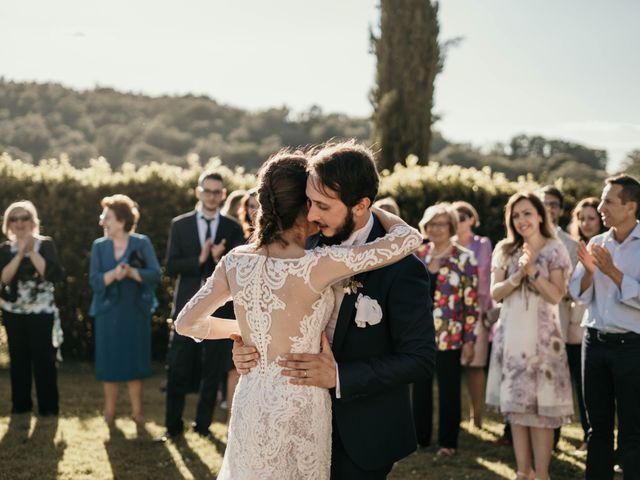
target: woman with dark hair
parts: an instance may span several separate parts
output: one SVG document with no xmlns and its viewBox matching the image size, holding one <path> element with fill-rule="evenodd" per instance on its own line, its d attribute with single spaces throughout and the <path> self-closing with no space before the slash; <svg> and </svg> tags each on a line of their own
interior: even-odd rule
<svg viewBox="0 0 640 480">
<path fill-rule="evenodd" d="M 307 221 L 307 158 L 302 154 L 283 151 L 268 159 L 260 171 L 257 190 L 260 207 L 253 243 L 232 250 L 218 264 L 214 273 L 178 316 L 175 327 L 178 333 L 200 339 L 226 337 L 230 330 L 241 331 L 243 339 L 250 339 L 258 349 L 257 367 L 240 379 L 232 408 L 227 447 L 218 479 L 241 478 L 329 478 L 331 457 L 331 400 L 327 389 L 290 383 L 278 362 L 286 353 L 318 353 L 321 348 L 330 348 L 324 331 L 334 306 L 334 293 L 330 285 L 358 273 L 382 267 L 408 256 L 421 242 L 421 235 L 397 217 L 379 210 L 375 212 L 388 233 L 378 240 L 359 247 L 323 246 L 306 251 L 305 244 L 308 236 L 317 230 L 316 225 Z M 237 322 L 210 318 L 210 313 L 229 299 L 234 300 Z M 361 199 L 367 209 L 369 199 Z M 373 314 L 368 321 L 376 322 Z"/>
<path fill-rule="evenodd" d="M 553 446 L 553 430 L 570 421 L 573 410 L 573 400 L 566 353 L 559 322 L 558 304 L 565 294 L 571 270 L 571 263 L 567 249 L 555 236 L 554 229 L 542 202 L 535 194 L 516 193 L 509 199 L 505 211 L 507 237 L 497 244 L 493 254 L 491 292 L 494 300 L 503 302 L 494 337 L 487 386 L 487 405 L 497 406 L 511 426 L 518 480 L 530 479 L 549 480 L 548 472 Z M 530 457 L 533 449 L 533 465 Z"/>
<path fill-rule="evenodd" d="M 35 382 L 39 416 L 58 415 L 59 411 L 55 347 L 52 341 L 60 340 L 60 336 L 56 330 L 56 322 L 59 330 L 59 319 L 54 297 L 54 283 L 63 280 L 64 274 L 52 238 L 40 235 L 40 221 L 35 207 L 31 201 L 13 202 L 6 210 L 3 218 L 2 231 L 9 239 L 0 246 L 0 306 L 9 346 L 12 408 L 11 414 L 31 413 L 32 407 L 31 389 L 32 383 L 32 369 Z"/>
<path fill-rule="evenodd" d="M 478 428 L 482 428 L 483 404 L 486 380 L 485 368 L 488 362 L 489 341 L 490 333 L 486 315 L 494 306 L 490 291 L 491 260 L 492 244 L 489 238 L 475 234 L 474 229 L 480 226 L 480 218 L 475 208 L 467 202 L 463 201 L 453 202 L 453 208 L 457 211 L 458 221 L 457 233 L 453 240 L 459 245 L 473 251 L 477 265 L 478 277 L 477 290 L 478 318 L 475 324 L 475 334 L 474 355 L 465 370 L 467 386 L 470 398 L 470 424 Z"/>
<path fill-rule="evenodd" d="M 240 212 L 239 212 L 242 200 L 247 192 L 242 189 L 237 189 L 230 193 L 229 193 L 221 210 L 221 214 L 232 218 L 240 223 L 241 219 Z"/>
<path fill-rule="evenodd" d="M 587 437 L 589 425 L 583 398 L 582 375 L 582 342 L 584 334 L 584 329 L 581 324 L 587 306 L 574 301 L 572 305 L 571 314 L 567 331 L 566 346 L 570 372 L 575 389 L 581 425 L 583 430 L 583 443 L 577 448 L 576 453 L 582 455 L 587 453 Z M 601 199 L 594 197 L 589 197 L 580 200 L 572 212 L 569 232 L 576 241 L 581 241 L 587 244 L 593 237 L 607 231 L 597 209 Z"/>
<path fill-rule="evenodd" d="M 94 293 L 89 314 L 95 317 L 95 350 L 97 379 L 103 382 L 104 398 L 104 421 L 111 426 L 114 422 L 116 405 L 120 382 L 127 382 L 133 419 L 140 426 L 144 421 L 142 406 L 143 379 L 151 376 L 151 315 L 157 305 L 154 289 L 160 279 L 160 267 L 152 245 L 148 237 L 134 232 L 139 216 L 137 204 L 126 195 L 113 195 L 102 199 L 101 205 L 103 209 L 99 222 L 104 230 L 104 237 L 95 240 L 92 246 L 89 279 Z"/>
<path fill-rule="evenodd" d="M 257 190 L 254 188 L 246 192 L 242 198 L 238 209 L 239 221 L 243 229 L 246 241 L 249 241 L 255 229 L 255 224 L 259 208 L 259 204 L 257 196 Z"/>
</svg>

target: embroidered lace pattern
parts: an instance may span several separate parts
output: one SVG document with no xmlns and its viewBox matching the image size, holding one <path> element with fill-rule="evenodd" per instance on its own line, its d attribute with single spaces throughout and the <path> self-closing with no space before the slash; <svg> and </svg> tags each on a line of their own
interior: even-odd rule
<svg viewBox="0 0 640 480">
<path fill-rule="evenodd" d="M 232 296 L 240 331 L 247 344 L 255 345 L 260 355 L 257 367 L 241 378 L 235 393 L 224 460 L 217 479 L 328 479 L 330 474 L 331 444 L 331 402 L 328 390 L 315 387 L 291 385 L 288 377 L 283 376 L 277 361 L 288 352 L 319 353 L 320 339 L 334 306 L 334 295 L 331 284 L 361 272 L 382 267 L 399 260 L 417 248 L 423 240 L 418 231 L 405 225 L 396 225 L 384 237 L 361 247 L 322 247 L 307 251 L 303 257 L 292 259 L 281 259 L 269 257 L 255 251 L 252 246 L 240 247 L 227 254 L 218 265 L 215 272 L 179 315 L 175 326 L 180 334 L 206 339 L 212 326 L 208 315 Z"/>
</svg>

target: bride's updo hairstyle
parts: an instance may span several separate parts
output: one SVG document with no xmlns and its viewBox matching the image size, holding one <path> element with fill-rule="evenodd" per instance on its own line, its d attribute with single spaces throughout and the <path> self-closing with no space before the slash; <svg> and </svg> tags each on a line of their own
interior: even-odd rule
<svg viewBox="0 0 640 480">
<path fill-rule="evenodd" d="M 307 206 L 306 188 L 307 176 L 307 157 L 300 151 L 291 151 L 287 149 L 283 149 L 269 158 L 263 165 L 258 173 L 257 195 L 260 206 L 256 220 L 256 229 L 252 238 L 258 248 L 277 241 L 286 247 L 287 243 L 283 238 L 283 232 L 293 227 L 298 217 L 302 213 L 306 214 Z"/>
</svg>

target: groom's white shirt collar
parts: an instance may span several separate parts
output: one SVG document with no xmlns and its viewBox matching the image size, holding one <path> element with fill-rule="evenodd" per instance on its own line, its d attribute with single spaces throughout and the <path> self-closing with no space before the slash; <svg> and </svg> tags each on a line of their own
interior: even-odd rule
<svg viewBox="0 0 640 480">
<path fill-rule="evenodd" d="M 369 211 L 369 218 L 365 226 L 353 232 L 350 237 L 341 243 L 342 246 L 359 246 L 365 244 L 373 228 L 374 224 L 374 219 L 373 214 Z"/>
</svg>

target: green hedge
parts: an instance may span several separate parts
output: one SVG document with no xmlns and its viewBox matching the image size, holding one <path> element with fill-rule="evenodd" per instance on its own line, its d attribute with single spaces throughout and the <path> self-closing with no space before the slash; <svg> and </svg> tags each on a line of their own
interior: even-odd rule
<svg viewBox="0 0 640 480">
<path fill-rule="evenodd" d="M 190 157 L 188 168 L 153 163 L 137 169 L 126 164 L 117 172 L 112 171 L 105 159 L 93 160 L 89 168 L 77 169 L 71 166 L 66 158 L 46 160 L 37 165 L 27 164 L 3 154 L 0 158 L 0 212 L 12 202 L 21 199 L 29 199 L 37 206 L 42 224 L 42 233 L 54 237 L 67 275 L 67 281 L 57 288 L 57 302 L 60 309 L 65 337 L 63 352 L 66 358 L 92 359 L 93 355 L 93 322 L 87 315 L 91 294 L 88 282 L 88 265 L 91 245 L 94 239 L 102 235 L 98 222 L 101 197 L 116 193 L 125 193 L 139 203 L 141 216 L 138 231 L 150 237 L 163 265 L 170 222 L 173 217 L 193 208 L 195 201 L 193 188 L 203 168 L 216 167 L 224 174 L 228 191 L 253 186 L 256 177 L 240 168 L 230 169 L 215 159 L 203 167 L 196 157 Z M 491 237 L 495 241 L 503 236 L 502 214 L 507 198 L 516 190 L 529 190 L 538 187 L 531 178 L 508 181 L 504 175 L 485 169 L 481 171 L 434 164 L 423 166 L 416 165 L 415 159 L 409 158 L 406 166 L 398 165 L 393 172 L 382 171 L 381 196 L 391 195 L 396 198 L 407 221 L 416 226 L 426 206 L 441 200 L 467 200 L 477 207 L 482 219 L 481 233 Z M 160 305 L 153 318 L 153 358 L 164 359 L 168 330 L 166 324 L 173 292 L 173 281 L 164 274 L 157 294 Z M 574 203 L 577 195 L 584 195 L 585 191 L 572 187 L 566 189 L 569 202 Z M 587 193 L 595 193 L 592 185 Z"/>
</svg>

